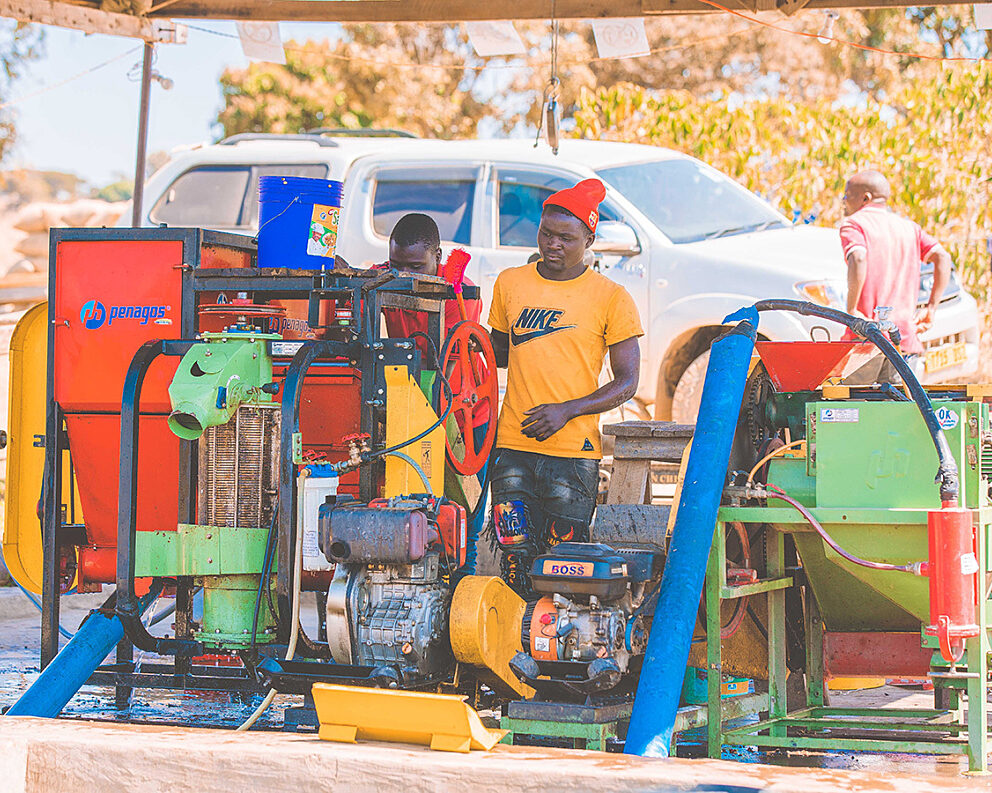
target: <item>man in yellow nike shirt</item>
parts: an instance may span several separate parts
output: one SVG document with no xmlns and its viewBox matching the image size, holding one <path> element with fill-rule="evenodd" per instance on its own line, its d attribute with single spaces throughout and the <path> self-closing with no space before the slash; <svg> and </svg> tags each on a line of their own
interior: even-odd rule
<svg viewBox="0 0 992 793">
<path fill-rule="evenodd" d="M 545 200 L 537 241 L 541 260 L 503 271 L 496 280 L 489 320 L 498 366 L 508 367 L 507 388 L 499 418 L 496 457 L 492 478 L 493 526 L 503 579 L 521 595 L 529 598 L 528 567 L 535 557 L 561 541 L 587 541 L 598 488 L 600 450 L 599 415 L 629 400 L 637 390 L 640 357 L 638 337 L 643 334 L 636 306 L 624 288 L 585 265 L 585 253 L 593 244 L 605 188 L 599 180 L 588 179 Z M 608 352 L 614 379 L 600 388 L 597 383 Z"/>
</svg>

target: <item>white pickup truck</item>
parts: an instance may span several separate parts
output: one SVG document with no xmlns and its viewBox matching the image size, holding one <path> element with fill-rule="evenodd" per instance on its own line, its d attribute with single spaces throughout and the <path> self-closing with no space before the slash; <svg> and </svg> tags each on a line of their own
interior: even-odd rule
<svg viewBox="0 0 992 793">
<path fill-rule="evenodd" d="M 647 334 L 642 344 L 641 383 L 636 401 L 643 416 L 693 422 L 709 344 L 721 331 L 720 321 L 731 311 L 765 297 L 791 297 L 843 308 L 847 277 L 836 229 L 792 223 L 769 204 L 705 163 L 676 152 L 651 146 L 580 140 L 564 140 L 557 156 L 524 140 L 425 141 L 401 135 L 358 135 L 316 131 L 299 135 L 245 134 L 179 151 L 146 183 L 143 225 L 198 226 L 253 234 L 257 228 L 259 175 L 275 174 L 337 179 L 345 184 L 338 252 L 355 266 L 386 259 L 388 235 L 396 220 L 409 211 L 425 212 L 437 220 L 445 246 L 462 246 L 473 255 L 467 275 L 480 286 L 487 306 L 497 274 L 504 268 L 524 263 L 536 247 L 536 233 L 542 202 L 551 192 L 593 175 L 607 183 L 593 265 L 628 289 L 638 305 Z M 923 336 L 927 382 L 968 376 L 977 370 L 979 333 L 976 303 L 954 275 L 930 330 Z M 807 340 L 814 326 L 824 326 L 831 338 L 839 338 L 841 327 L 810 318 L 779 312 L 762 315 L 760 334 L 772 340 Z M 921 300 L 929 294 L 927 272 L 921 278 Z"/>
</svg>

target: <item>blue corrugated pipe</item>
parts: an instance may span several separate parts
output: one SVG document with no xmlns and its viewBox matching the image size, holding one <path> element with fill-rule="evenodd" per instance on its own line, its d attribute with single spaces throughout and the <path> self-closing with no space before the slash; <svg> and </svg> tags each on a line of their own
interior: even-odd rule
<svg viewBox="0 0 992 793">
<path fill-rule="evenodd" d="M 56 717 L 98 666 L 124 637 L 123 625 L 116 615 L 108 615 L 99 611 L 93 611 L 80 626 L 73 637 L 61 650 L 31 686 L 7 712 L 8 716 Z M 152 591 L 139 601 L 142 614 L 157 597 L 162 589 L 153 587 Z"/>
<path fill-rule="evenodd" d="M 670 546 L 635 699 L 625 745 L 625 753 L 642 756 L 667 757 L 669 750 L 717 516 L 756 335 L 759 315 L 752 307 L 727 317 L 724 323 L 740 321 L 735 328 L 712 344 L 697 419 Z"/>
</svg>

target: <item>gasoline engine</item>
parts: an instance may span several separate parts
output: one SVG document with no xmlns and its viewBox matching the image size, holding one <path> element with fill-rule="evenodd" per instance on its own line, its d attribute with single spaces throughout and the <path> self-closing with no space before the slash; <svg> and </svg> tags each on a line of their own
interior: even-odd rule
<svg viewBox="0 0 992 793">
<path fill-rule="evenodd" d="M 615 689 L 627 673 L 635 670 L 645 650 L 650 614 L 646 613 L 661 577 L 663 557 L 660 550 L 644 547 L 615 549 L 605 544 L 565 542 L 535 559 L 530 571 L 531 586 L 541 597 L 527 606 L 522 623 L 521 641 L 524 648 L 509 664 L 516 675 L 543 695 L 587 696 Z"/>
</svg>

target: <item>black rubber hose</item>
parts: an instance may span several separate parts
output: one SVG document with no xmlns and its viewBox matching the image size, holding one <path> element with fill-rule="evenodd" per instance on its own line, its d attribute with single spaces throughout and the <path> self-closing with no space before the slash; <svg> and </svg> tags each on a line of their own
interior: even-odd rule
<svg viewBox="0 0 992 793">
<path fill-rule="evenodd" d="M 411 334 L 411 338 L 421 336 L 427 340 L 430 345 L 440 381 L 448 400 L 448 405 L 436 422 L 427 429 L 416 436 L 390 447 L 363 455 L 363 464 L 392 453 L 420 440 L 430 434 L 445 422 L 453 407 L 453 392 L 439 361 L 436 346 L 431 338 L 423 332 L 417 331 Z"/>
<path fill-rule="evenodd" d="M 834 309 L 809 302 L 787 299 L 767 299 L 754 303 L 754 309 L 760 312 L 776 310 L 787 311 L 809 316 L 815 316 L 842 324 L 874 344 L 899 373 L 918 407 L 936 448 L 939 464 L 935 482 L 939 485 L 941 502 L 956 507 L 959 493 L 959 477 L 958 468 L 929 398 L 914 372 L 877 323 Z"/>
</svg>

